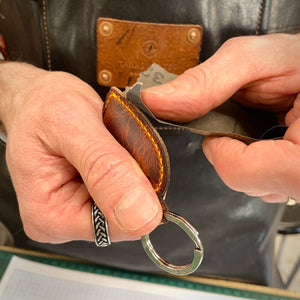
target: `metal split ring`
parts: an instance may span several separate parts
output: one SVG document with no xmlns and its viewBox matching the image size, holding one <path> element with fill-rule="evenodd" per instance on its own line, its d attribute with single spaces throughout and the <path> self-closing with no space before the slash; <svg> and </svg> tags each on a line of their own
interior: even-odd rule
<svg viewBox="0 0 300 300">
<path fill-rule="evenodd" d="M 169 273 L 176 275 L 187 275 L 192 273 L 198 268 L 202 261 L 204 252 L 202 244 L 198 236 L 198 232 L 189 222 L 179 215 L 178 214 L 168 211 L 164 213 L 164 217 L 169 221 L 176 224 L 184 230 L 187 234 L 194 242 L 196 246 L 194 250 L 194 254 L 193 261 L 189 264 L 180 266 L 172 264 L 161 258 L 155 250 L 150 240 L 149 235 L 146 235 L 141 238 L 141 241 L 145 251 L 151 260 L 160 268 Z"/>
<path fill-rule="evenodd" d="M 198 268 L 202 261 L 203 257 L 203 249 L 202 244 L 198 236 L 197 230 L 187 221 L 181 216 L 169 211 L 164 213 L 164 217 L 166 220 L 176 224 L 184 230 L 187 234 L 194 242 L 196 246 L 194 250 L 194 256 L 193 261 L 189 264 L 180 266 L 172 264 L 161 258 L 155 250 L 151 243 L 149 235 L 146 235 L 141 238 L 141 241 L 145 251 L 151 260 L 160 268 L 169 273 L 176 275 L 187 275 L 192 273 Z M 95 244 L 99 247 L 105 247 L 111 244 L 108 232 L 108 225 L 106 220 L 104 216 L 93 200 L 92 207 L 92 219 L 94 231 L 95 240 Z"/>
</svg>

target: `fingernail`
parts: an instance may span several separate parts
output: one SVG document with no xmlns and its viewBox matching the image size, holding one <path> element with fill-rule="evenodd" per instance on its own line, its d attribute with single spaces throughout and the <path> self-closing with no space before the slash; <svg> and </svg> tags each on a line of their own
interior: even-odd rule
<svg viewBox="0 0 300 300">
<path fill-rule="evenodd" d="M 143 90 L 143 93 L 150 93 L 160 95 L 165 95 L 173 93 L 175 90 L 172 86 L 168 84 L 164 84 L 164 85 L 154 87 Z"/>
<path fill-rule="evenodd" d="M 117 220 L 123 229 L 132 231 L 138 229 L 142 227 L 154 219 L 157 214 L 158 210 L 158 203 L 148 191 L 142 188 L 131 191 L 127 194 L 119 201 L 114 210 L 115 216 Z"/>
</svg>

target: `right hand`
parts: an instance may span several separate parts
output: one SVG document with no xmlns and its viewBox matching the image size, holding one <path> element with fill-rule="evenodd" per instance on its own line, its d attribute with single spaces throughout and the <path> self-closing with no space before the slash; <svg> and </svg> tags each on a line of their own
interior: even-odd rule
<svg viewBox="0 0 300 300">
<path fill-rule="evenodd" d="M 285 119 L 288 128 L 282 140 L 262 140 L 248 145 L 238 140 L 226 137 L 210 137 L 205 139 L 203 143 L 203 151 L 225 184 L 234 190 L 253 196 L 258 196 L 267 202 L 285 202 L 291 197 L 296 198 L 300 203 L 300 187 L 299 183 L 300 173 L 300 64 L 300 34 L 278 34 L 238 37 L 229 40 L 222 45 L 217 52 L 204 62 L 197 66 L 188 70 L 174 80 L 164 85 L 143 90 L 142 97 L 146 104 L 158 117 L 179 122 L 186 122 L 204 115 L 211 110 L 217 107 L 232 97 L 243 105 L 254 108 L 286 114 Z"/>
<path fill-rule="evenodd" d="M 26 64 L 8 62 L 0 64 L 0 88 L 3 101 L 0 105 L 0 116 L 8 134 L 7 145 L 7 162 L 19 204 L 20 212 L 26 234 L 32 239 L 42 242 L 59 243 L 74 240 L 94 240 L 91 213 L 91 196 L 108 221 L 110 237 L 112 241 L 133 240 L 151 232 L 162 220 L 162 211 L 160 203 L 151 185 L 135 161 L 125 149 L 121 147 L 105 127 L 102 121 L 102 102 L 99 96 L 90 86 L 71 74 L 60 72 L 48 72 Z"/>
</svg>

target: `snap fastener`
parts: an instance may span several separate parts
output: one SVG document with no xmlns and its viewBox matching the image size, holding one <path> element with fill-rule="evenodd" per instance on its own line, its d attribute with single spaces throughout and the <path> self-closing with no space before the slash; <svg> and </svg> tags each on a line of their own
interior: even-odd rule
<svg viewBox="0 0 300 300">
<path fill-rule="evenodd" d="M 99 83 L 107 84 L 111 81 L 112 77 L 112 73 L 110 71 L 106 70 L 101 70 L 99 73 L 98 77 L 99 81 Z"/>
<path fill-rule="evenodd" d="M 113 25 L 109 22 L 105 22 L 107 21 L 100 23 L 99 29 L 100 33 L 104 36 L 106 36 L 106 37 L 111 35 L 113 31 Z"/>
<path fill-rule="evenodd" d="M 199 30 L 195 28 L 193 28 L 189 30 L 187 34 L 187 38 L 189 42 L 194 44 L 199 42 L 201 38 L 201 35 Z"/>
</svg>

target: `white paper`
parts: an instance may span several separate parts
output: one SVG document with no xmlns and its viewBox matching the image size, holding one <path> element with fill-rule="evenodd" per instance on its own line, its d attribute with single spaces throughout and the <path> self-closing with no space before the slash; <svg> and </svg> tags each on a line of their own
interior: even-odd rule
<svg viewBox="0 0 300 300">
<path fill-rule="evenodd" d="M 76 271 L 47 265 L 31 261 L 14 256 L 11 260 L 0 283 L 0 299 L 3 300 L 51 300 L 61 300 L 73 300 L 106 299 L 115 300 L 119 299 L 126 300 L 154 300 L 158 299 L 163 300 L 177 299 L 226 300 L 232 299 L 232 297 L 168 286 L 138 281 Z M 242 299 L 240 298 L 234 297 L 234 299 Z"/>
</svg>

